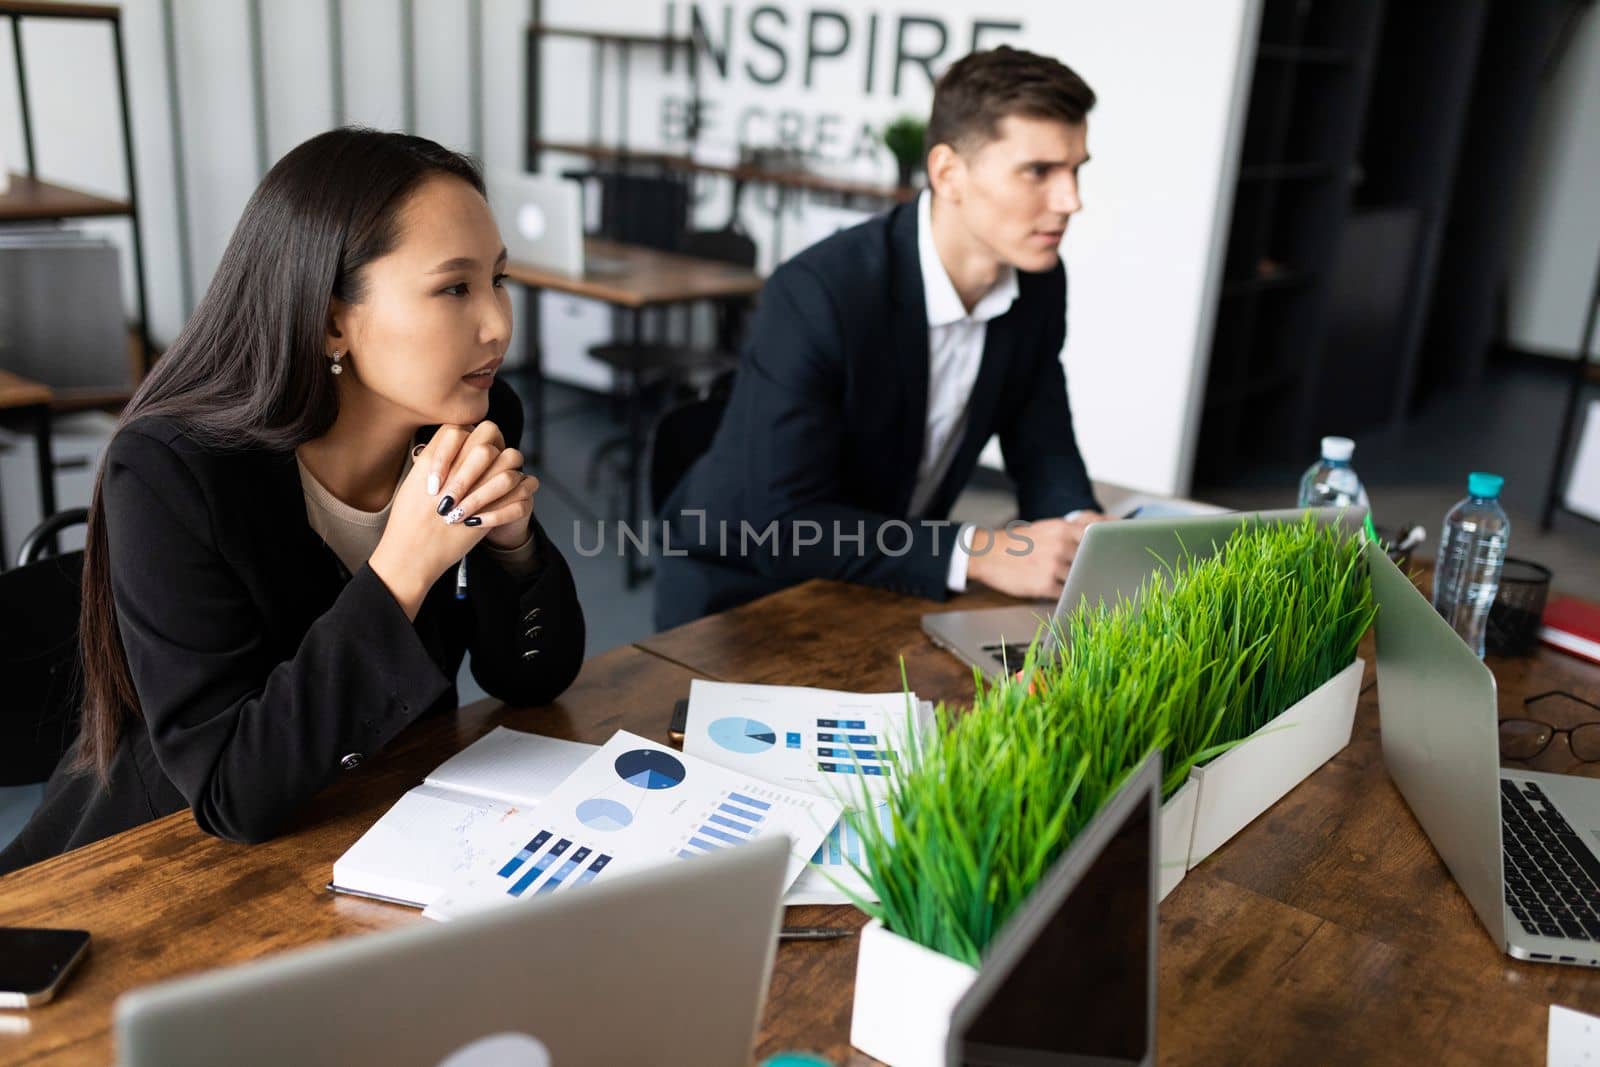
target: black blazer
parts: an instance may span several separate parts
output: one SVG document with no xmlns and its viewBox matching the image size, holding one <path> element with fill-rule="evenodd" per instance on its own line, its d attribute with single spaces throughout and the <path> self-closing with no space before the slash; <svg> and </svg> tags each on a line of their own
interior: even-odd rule
<svg viewBox="0 0 1600 1067">
<path fill-rule="evenodd" d="M 1020 518 L 1032 520 L 1097 506 L 1075 439 L 1059 355 L 1065 338 L 1065 272 L 1061 264 L 1041 274 L 1018 273 L 1019 297 L 1006 313 L 990 321 L 963 438 L 925 516 L 907 516 L 923 446 L 929 383 L 929 337 L 917 242 L 917 206 L 910 202 L 816 244 L 779 268 L 765 285 L 726 413 L 710 448 L 690 469 L 663 509 L 670 553 L 657 561 L 656 623 L 664 629 L 813 577 L 841 579 L 944 600 L 946 577 L 958 527 L 921 525 L 915 519 L 944 520 L 965 485 L 988 438 L 999 433 L 1007 471 L 1017 486 Z M 751 548 L 775 520 L 777 536 Z M 740 555 L 741 520 L 752 528 Z M 864 549 L 856 549 L 856 531 L 864 531 Z M 842 550 L 835 552 L 836 523 Z"/>
<path fill-rule="evenodd" d="M 293 452 L 220 451 L 200 446 L 171 418 L 138 419 L 117 433 L 105 456 L 102 500 L 118 623 L 144 718 L 126 726 L 106 787 L 93 775 L 67 771 L 71 750 L 50 778 L 42 807 L 0 859 L 0 874 L 189 806 L 202 830 L 231 840 L 257 842 L 281 833 L 313 794 L 381 748 L 420 716 L 457 707 L 454 678 L 467 650 L 474 678 L 493 696 L 520 707 L 547 704 L 571 683 L 583 660 L 585 626 L 568 564 L 535 521 L 538 570 L 519 582 L 478 549 L 469 554 L 469 598 L 455 600 L 453 567 L 431 589 L 413 624 L 368 565 L 352 576 L 310 527 Z M 510 387 L 495 383 L 488 412 L 510 442 L 520 439 L 521 407 Z"/>
</svg>

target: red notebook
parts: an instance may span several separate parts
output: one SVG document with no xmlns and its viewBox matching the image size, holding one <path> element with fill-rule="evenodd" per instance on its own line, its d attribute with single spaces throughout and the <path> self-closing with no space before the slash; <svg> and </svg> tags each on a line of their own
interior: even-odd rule
<svg viewBox="0 0 1600 1067">
<path fill-rule="evenodd" d="M 1570 597 L 1555 596 L 1550 599 L 1543 613 L 1540 639 L 1546 644 L 1592 662 L 1600 663 L 1600 606 Z"/>
</svg>

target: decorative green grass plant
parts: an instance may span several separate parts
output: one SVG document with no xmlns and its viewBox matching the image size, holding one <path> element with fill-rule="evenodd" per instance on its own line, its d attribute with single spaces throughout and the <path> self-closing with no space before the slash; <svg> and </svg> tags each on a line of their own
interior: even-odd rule
<svg viewBox="0 0 1600 1067">
<path fill-rule="evenodd" d="M 1042 656 L 1036 640 L 1017 678 L 989 685 L 976 671 L 974 704 L 964 715 L 940 705 L 937 727 L 887 793 L 891 830 L 881 828 L 863 789 L 865 815 L 849 814 L 864 844 L 864 876 L 880 900 L 860 905 L 891 931 L 946 955 L 976 965 L 985 947 L 1078 833 L 1148 754 L 1162 751 L 1166 795 L 1180 787 L 1192 769 L 1248 736 L 1350 664 L 1375 612 L 1360 539 L 1307 520 L 1298 523 L 1241 527 L 1211 558 L 1165 560 L 1132 601 L 1083 609 L 1069 619 L 1058 656 Z"/>
</svg>

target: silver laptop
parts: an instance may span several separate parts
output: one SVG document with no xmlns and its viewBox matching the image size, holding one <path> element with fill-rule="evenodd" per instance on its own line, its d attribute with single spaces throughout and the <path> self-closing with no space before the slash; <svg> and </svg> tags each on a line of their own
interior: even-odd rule
<svg viewBox="0 0 1600 1067">
<path fill-rule="evenodd" d="M 1155 1018 L 1157 978 L 1158 814 L 1160 803 L 1160 756 L 1146 760 L 1057 860 L 1024 907 L 1005 924 L 986 952 L 979 975 L 953 1011 L 945 1048 L 948 1067 L 1141 1067 L 1157 1063 Z"/>
<path fill-rule="evenodd" d="M 582 187 L 573 180 L 541 174 L 495 171 L 485 175 L 489 202 L 507 249 L 509 259 L 561 272 L 573 276 L 613 274 L 625 269 L 625 263 L 604 257 L 586 256 L 584 246 L 584 216 Z"/>
<path fill-rule="evenodd" d="M 1131 597 L 1145 580 L 1160 568 L 1160 561 L 1175 562 L 1186 549 L 1193 558 L 1208 558 L 1241 525 L 1249 521 L 1297 521 L 1305 515 L 1305 508 L 1246 513 L 1129 519 L 1092 525 L 1087 529 L 1053 613 L 1044 602 L 1009 607 L 923 614 L 922 627 L 932 641 L 994 680 L 1020 669 L 1028 646 L 1049 619 L 1063 620 L 1082 603 L 1115 603 L 1120 597 Z M 1320 522 L 1335 524 L 1352 533 L 1361 527 L 1368 516 L 1366 507 L 1312 509 Z"/>
<path fill-rule="evenodd" d="M 1370 543 L 1366 549 L 1377 603 L 1377 672 L 1383 754 L 1391 778 L 1496 944 L 1515 958 L 1600 967 L 1600 802 L 1600 780 L 1500 767 L 1496 684 L 1492 674 L 1381 549 Z"/>
<path fill-rule="evenodd" d="M 749 1062 L 777 942 L 789 842 L 781 836 L 586 887 L 582 891 L 535 897 L 440 925 L 420 921 L 404 929 L 363 936 L 131 992 L 117 1002 L 114 1018 L 120 1061 L 126 1067 L 386 1064 L 392 1067 L 467 1067 L 476 1063 L 537 1065 L 539 1044 L 557 1066 L 631 1063 L 688 1067 Z"/>
</svg>

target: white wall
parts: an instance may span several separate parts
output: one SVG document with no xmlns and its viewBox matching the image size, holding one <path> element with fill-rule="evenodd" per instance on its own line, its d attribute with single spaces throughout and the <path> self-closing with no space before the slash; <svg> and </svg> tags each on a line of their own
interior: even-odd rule
<svg viewBox="0 0 1600 1067">
<path fill-rule="evenodd" d="M 1508 334 L 1513 347 L 1571 359 L 1576 352 L 1600 255 L 1600 11 L 1586 11 L 1554 77 L 1545 88 L 1538 111 L 1526 176 L 1517 202 L 1518 222 L 1510 268 Z M 1600 358 L 1600 337 L 1592 339 L 1591 358 Z"/>
<path fill-rule="evenodd" d="M 819 152 L 818 170 L 888 182 L 895 170 L 870 131 L 902 113 L 926 114 L 932 83 L 916 62 L 894 63 L 897 48 L 929 55 L 935 73 L 973 46 L 1011 43 L 1060 57 L 1079 71 L 1101 96 L 1089 126 L 1094 160 L 1084 173 L 1085 211 L 1074 222 L 1065 247 L 1070 281 L 1069 337 L 1065 357 L 1079 439 L 1094 477 L 1156 491 L 1183 491 L 1188 485 L 1260 0 L 1148 0 L 1137 5 L 1114 0 L 838 0 L 830 6 L 709 0 L 698 5 L 728 66 L 725 77 L 704 63 L 704 95 L 711 109 L 702 151 L 732 153 L 741 133 L 758 142 L 782 136 Z M 257 178 L 245 0 L 177 0 L 178 48 L 195 291 L 201 291 Z M 44 176 L 115 194 L 124 192 L 104 31 L 36 26 L 26 30 Z M 163 42 L 159 0 L 124 0 L 154 333 L 170 339 L 187 313 L 180 294 Z M 264 4 L 269 150 L 273 158 L 333 121 L 327 58 L 327 6 L 320 0 L 274 0 Z M 417 0 L 417 132 L 470 150 L 465 0 Z M 395 129 L 403 121 L 398 0 L 344 0 L 346 120 Z M 489 167 L 518 167 L 522 158 L 522 27 L 530 10 L 526 0 L 484 0 L 484 160 Z M 545 45 L 545 136 L 588 138 L 588 45 L 552 40 Z M 692 0 L 545 0 L 545 18 L 555 25 L 686 32 Z M 632 66 L 629 133 L 635 146 L 674 145 L 662 115 L 685 96 L 685 78 L 642 55 Z M 774 250 L 766 192 L 747 201 L 743 218 L 769 259 L 797 250 L 804 207 L 792 201 L 782 247 Z M 0 157 L 21 157 L 9 48 L 0 47 Z M 718 226 L 727 216 L 726 191 L 718 188 L 701 207 L 701 222 Z M 613 74 L 604 131 L 616 137 Z"/>
</svg>

